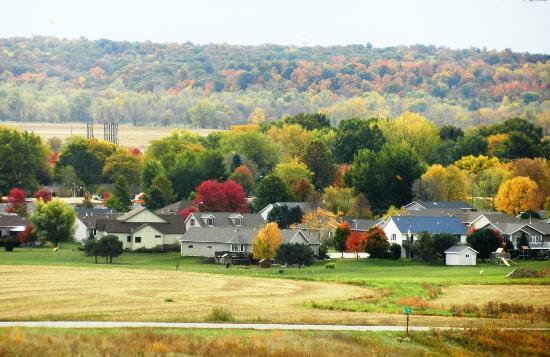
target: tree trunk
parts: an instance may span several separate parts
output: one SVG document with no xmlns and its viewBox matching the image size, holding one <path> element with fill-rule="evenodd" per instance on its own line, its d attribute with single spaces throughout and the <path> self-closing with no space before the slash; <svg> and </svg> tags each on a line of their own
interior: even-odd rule
<svg viewBox="0 0 550 357">
<path fill-rule="evenodd" d="M 95 260 L 95 264 L 97 264 L 98 263 L 97 258 L 97 256 L 94 256 Z"/>
<path fill-rule="evenodd" d="M 341 251 L 341 258 L 344 258 L 344 253 L 345 252 Z"/>
<path fill-rule="evenodd" d="M 110 256 L 109 257 L 110 264 L 112 264 L 112 258 L 114 257 Z"/>
<path fill-rule="evenodd" d="M 108 258 L 106 255 L 105 259 L 105 263 L 108 263 Z"/>
</svg>

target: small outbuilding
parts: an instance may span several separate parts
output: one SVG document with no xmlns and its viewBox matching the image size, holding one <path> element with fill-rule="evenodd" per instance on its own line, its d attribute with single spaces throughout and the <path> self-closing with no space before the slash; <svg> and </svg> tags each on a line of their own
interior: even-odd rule
<svg viewBox="0 0 550 357">
<path fill-rule="evenodd" d="M 477 257 L 478 252 L 471 247 L 466 245 L 456 245 L 451 247 L 445 251 L 446 261 L 446 265 L 476 265 Z"/>
</svg>

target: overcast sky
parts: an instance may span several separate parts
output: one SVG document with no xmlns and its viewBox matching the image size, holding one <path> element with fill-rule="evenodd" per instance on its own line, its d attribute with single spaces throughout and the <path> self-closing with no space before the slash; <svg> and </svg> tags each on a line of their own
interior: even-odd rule
<svg viewBox="0 0 550 357">
<path fill-rule="evenodd" d="M 274 43 L 278 44 L 313 45 L 363 44 L 370 42 L 376 47 L 422 43 L 454 48 L 483 47 L 490 49 L 510 48 L 515 51 L 550 53 L 550 1 L 508 0 L 318 0 L 156 0 L 1 0 L 0 5 L 0 37 L 50 35 L 65 38 L 85 37 L 89 39 L 106 38 L 116 40 L 168 42 L 251 44 Z"/>
</svg>

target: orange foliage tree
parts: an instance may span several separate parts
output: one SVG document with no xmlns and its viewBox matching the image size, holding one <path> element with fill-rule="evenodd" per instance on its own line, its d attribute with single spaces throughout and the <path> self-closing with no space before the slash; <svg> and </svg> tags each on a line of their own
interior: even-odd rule
<svg viewBox="0 0 550 357">
<path fill-rule="evenodd" d="M 352 231 L 350 235 L 348 237 L 346 241 L 346 251 L 349 252 L 355 252 L 356 254 L 356 260 L 358 260 L 358 253 L 364 251 L 365 241 L 365 235 L 357 231 Z"/>
<path fill-rule="evenodd" d="M 516 215 L 524 211 L 531 210 L 537 211 L 541 205 L 540 195 L 538 185 L 532 180 L 527 177 L 519 176 L 505 181 L 499 188 L 495 201 L 495 205 L 497 210 L 511 214 Z"/>
</svg>

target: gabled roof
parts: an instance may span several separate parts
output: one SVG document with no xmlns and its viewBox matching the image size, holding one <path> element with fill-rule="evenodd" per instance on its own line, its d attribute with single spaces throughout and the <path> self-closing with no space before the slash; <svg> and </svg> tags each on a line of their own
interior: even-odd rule
<svg viewBox="0 0 550 357">
<path fill-rule="evenodd" d="M 115 219 L 118 217 L 124 215 L 121 213 L 99 213 L 87 215 L 88 214 L 78 213 L 77 216 L 80 221 L 89 228 L 91 227 L 95 227 L 98 219 Z"/>
<path fill-rule="evenodd" d="M 140 213 L 146 210 L 147 208 L 143 206 L 140 206 L 118 217 L 117 219 L 121 221 L 126 221 L 131 218 Z"/>
<path fill-rule="evenodd" d="M 454 217 L 446 216 L 429 217 L 423 216 L 392 216 L 390 219 L 395 223 L 401 233 L 406 233 L 410 230 L 411 234 L 417 234 L 425 231 L 431 234 L 441 233 L 460 234 L 467 234 L 467 229 L 462 223 L 460 219 Z"/>
<path fill-rule="evenodd" d="M 352 218 L 344 215 L 343 220 L 344 220 L 348 222 L 351 230 L 363 232 L 374 226 L 375 226 L 382 222 L 379 220 L 357 219 Z"/>
<path fill-rule="evenodd" d="M 234 222 L 237 218 L 242 218 L 241 228 L 259 228 L 266 224 L 261 215 L 252 213 L 224 212 L 194 212 L 189 215 L 185 221 L 186 222 L 192 217 L 196 218 L 196 223 L 202 228 L 206 228 L 211 229 L 215 227 L 222 228 L 235 228 L 237 227 Z M 214 217 L 214 227 L 208 227 L 204 221 L 202 221 L 209 217 Z"/>
<path fill-rule="evenodd" d="M 260 229 L 247 229 L 221 228 L 213 227 L 207 230 L 193 229 L 188 230 L 182 237 L 181 242 L 215 243 L 240 244 L 252 244 Z M 298 234 L 301 234 L 309 244 L 314 245 L 320 244 L 319 238 L 314 234 L 310 234 L 304 231 L 295 229 L 285 229 L 280 230 L 282 241 L 282 243 L 290 243 L 293 238 Z"/>
<path fill-rule="evenodd" d="M 405 209 L 410 206 L 417 204 L 421 206 L 425 209 L 462 209 L 469 210 L 473 208 L 470 205 L 464 202 L 460 201 L 414 201 L 404 206 Z"/>
<path fill-rule="evenodd" d="M 466 250 L 471 250 L 477 254 L 480 253 L 476 251 L 476 250 L 469 246 L 465 245 L 455 245 L 451 247 L 444 252 L 446 254 L 459 254 L 465 251 Z"/>
<path fill-rule="evenodd" d="M 312 203 L 308 202 L 276 202 L 274 203 L 268 204 L 268 205 L 259 211 L 259 214 L 267 216 L 273 207 L 278 206 L 286 206 L 290 209 L 295 207 L 298 206 L 304 213 L 306 210 L 310 210 L 314 209 L 314 205 Z"/>
<path fill-rule="evenodd" d="M 180 200 L 164 207 L 158 209 L 154 211 L 157 214 L 179 214 L 179 212 L 192 206 L 192 201 L 186 200 Z"/>
<path fill-rule="evenodd" d="M 185 233 L 185 227 L 182 216 L 177 215 L 157 215 L 166 222 L 156 222 L 152 223 L 144 222 L 127 222 L 116 219 L 96 219 L 96 229 L 108 233 L 131 233 L 144 226 L 150 226 L 164 234 L 181 234 Z"/>
</svg>

